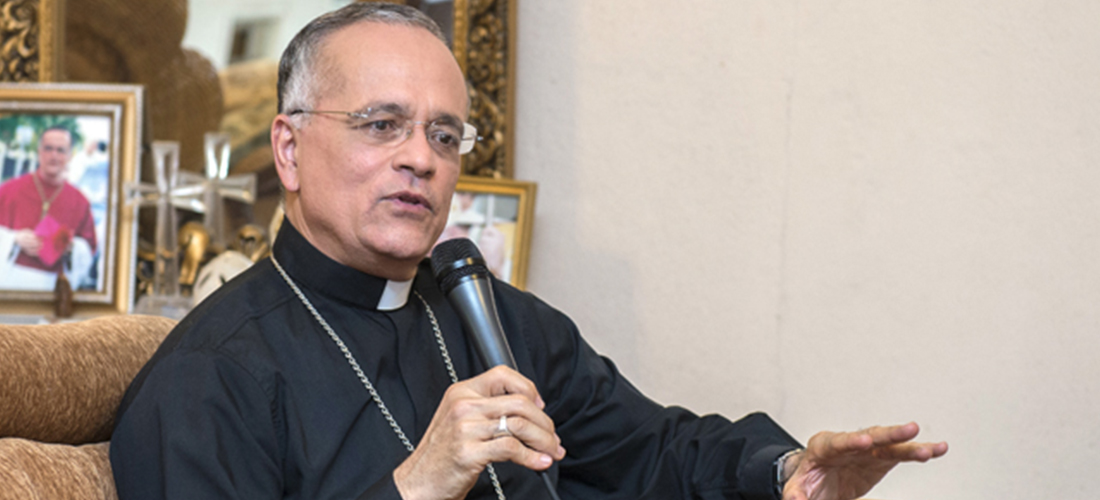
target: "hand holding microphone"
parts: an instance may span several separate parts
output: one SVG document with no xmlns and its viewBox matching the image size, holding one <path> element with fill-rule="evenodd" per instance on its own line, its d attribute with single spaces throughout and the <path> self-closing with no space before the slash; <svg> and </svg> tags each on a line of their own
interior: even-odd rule
<svg viewBox="0 0 1100 500">
<path fill-rule="evenodd" d="M 394 471 L 394 480 L 403 499 L 429 498 L 434 499 L 464 498 L 488 463 L 511 461 L 537 471 L 543 471 L 566 455 L 554 430 L 553 421 L 542 411 L 545 405 L 532 382 L 519 374 L 498 316 L 493 298 L 490 275 L 476 247 L 470 240 L 460 239 L 441 243 L 432 254 L 433 270 L 442 290 L 462 320 L 465 331 L 487 369 L 485 373 L 453 385 L 447 390 L 425 434 L 411 456 Z M 559 499 L 546 473 L 541 473 L 552 499 Z"/>
</svg>

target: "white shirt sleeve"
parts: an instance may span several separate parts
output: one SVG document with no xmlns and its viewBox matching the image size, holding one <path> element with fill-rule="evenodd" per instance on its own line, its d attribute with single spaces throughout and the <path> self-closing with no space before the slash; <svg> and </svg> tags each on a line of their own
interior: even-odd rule
<svg viewBox="0 0 1100 500">
<path fill-rule="evenodd" d="M 70 268 L 66 270 L 66 274 L 74 291 L 89 273 L 94 262 L 94 254 L 89 243 L 84 238 L 78 237 L 73 237 L 70 258 Z"/>
</svg>

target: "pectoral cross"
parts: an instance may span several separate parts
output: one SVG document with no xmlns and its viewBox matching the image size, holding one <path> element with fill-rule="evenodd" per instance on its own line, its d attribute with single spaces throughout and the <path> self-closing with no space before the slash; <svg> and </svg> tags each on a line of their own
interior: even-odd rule
<svg viewBox="0 0 1100 500">
<path fill-rule="evenodd" d="M 230 156 L 230 143 L 228 135 L 220 133 L 206 133 L 204 143 L 206 156 L 205 171 L 205 178 L 189 172 L 182 172 L 181 176 L 193 187 L 194 200 L 187 209 L 204 214 L 204 224 L 215 246 L 223 250 L 226 246 L 224 199 L 233 199 L 250 204 L 254 203 L 256 195 L 256 175 L 252 174 L 229 176 Z"/>
<path fill-rule="evenodd" d="M 41 201 L 41 214 L 39 220 L 44 219 L 48 213 L 52 203 L 58 196 L 63 189 L 63 185 L 58 187 L 51 196 L 46 197 L 42 184 L 37 172 L 32 174 L 32 179 L 38 194 Z"/>
</svg>

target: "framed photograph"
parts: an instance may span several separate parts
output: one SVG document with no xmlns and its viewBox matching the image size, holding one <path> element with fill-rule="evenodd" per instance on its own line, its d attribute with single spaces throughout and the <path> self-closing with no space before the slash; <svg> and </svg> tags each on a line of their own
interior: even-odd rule
<svg viewBox="0 0 1100 500">
<path fill-rule="evenodd" d="M 69 282 L 77 315 L 130 311 L 136 235 L 131 210 L 123 210 L 122 186 L 136 178 L 141 145 L 142 87 L 134 85 L 80 84 L 0 84 L 0 300 L 6 312 L 39 313 L 34 304 L 53 306 L 55 289 L 61 275 Z"/>
<path fill-rule="evenodd" d="M 535 203 L 536 183 L 471 176 L 461 176 L 454 194 L 448 221 L 439 241 L 460 237 L 470 238 L 477 245 L 492 272 L 496 277 L 521 289 L 525 288 Z"/>
</svg>

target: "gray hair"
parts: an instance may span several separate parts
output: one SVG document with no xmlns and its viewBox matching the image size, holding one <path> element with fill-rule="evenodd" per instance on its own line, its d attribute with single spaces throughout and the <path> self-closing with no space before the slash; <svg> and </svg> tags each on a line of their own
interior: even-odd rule
<svg viewBox="0 0 1100 500">
<path fill-rule="evenodd" d="M 315 60 L 320 48 L 327 36 L 345 27 L 361 22 L 370 22 L 424 28 L 448 46 L 448 40 L 436 22 L 418 9 L 404 5 L 384 3 L 356 2 L 318 17 L 302 28 L 287 46 L 280 60 L 277 89 L 279 113 L 309 108 L 315 97 Z"/>
</svg>

